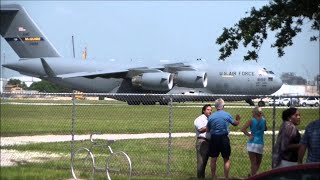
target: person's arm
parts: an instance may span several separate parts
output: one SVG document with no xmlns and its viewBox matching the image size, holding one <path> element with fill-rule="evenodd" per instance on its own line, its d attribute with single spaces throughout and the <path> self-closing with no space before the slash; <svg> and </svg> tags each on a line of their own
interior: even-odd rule
<svg viewBox="0 0 320 180">
<path fill-rule="evenodd" d="M 249 137 L 250 140 L 254 138 L 254 136 L 252 134 L 248 133 L 247 129 L 251 124 L 251 120 L 250 120 L 248 121 L 247 121 L 245 125 L 241 128 L 241 130 L 245 135 Z"/>
<path fill-rule="evenodd" d="M 309 124 L 306 128 L 303 136 L 301 140 L 300 141 L 300 147 L 298 153 L 298 163 L 301 164 L 302 164 L 303 158 L 305 154 L 305 152 L 309 144 L 310 127 L 312 127 L 312 124 Z"/>
<path fill-rule="evenodd" d="M 194 122 L 194 124 L 196 128 L 196 130 L 200 133 L 206 132 L 206 124 L 201 120 L 202 116 L 199 116 Z"/>
<path fill-rule="evenodd" d="M 297 129 L 293 126 L 286 125 L 284 132 L 284 134 L 283 138 L 284 138 L 282 142 L 282 148 L 280 149 L 285 150 L 298 150 L 298 149 L 300 146 L 300 144 L 290 144 L 290 140 L 297 135 L 296 134 Z"/>
<path fill-rule="evenodd" d="M 298 150 L 301 146 L 301 144 L 290 144 L 287 146 L 287 150 Z"/>
<path fill-rule="evenodd" d="M 233 123 L 231 124 L 234 126 L 238 126 L 240 124 L 240 120 L 241 118 L 239 114 L 237 114 L 235 119 Z"/>
<path fill-rule="evenodd" d="M 301 144 L 298 152 L 298 164 L 302 164 L 303 158 L 304 157 L 307 146 L 305 144 Z"/>
<path fill-rule="evenodd" d="M 201 133 L 207 132 L 207 127 L 205 126 L 197 130 Z"/>
<path fill-rule="evenodd" d="M 265 121 L 265 130 L 263 131 L 267 131 L 268 130 L 267 125 L 266 118 Z M 264 116 L 263 115 L 263 117 L 264 117 Z"/>
<path fill-rule="evenodd" d="M 209 119 L 206 127 L 206 132 L 210 132 L 210 128 L 211 124 L 210 126 L 211 123 Z"/>
</svg>

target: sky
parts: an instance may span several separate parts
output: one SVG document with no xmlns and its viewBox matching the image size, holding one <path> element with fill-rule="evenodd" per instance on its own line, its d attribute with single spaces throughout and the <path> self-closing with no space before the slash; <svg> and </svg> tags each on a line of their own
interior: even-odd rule
<svg viewBox="0 0 320 180">
<path fill-rule="evenodd" d="M 145 62 L 167 60 L 171 62 L 190 61 L 200 58 L 210 61 L 218 61 L 220 46 L 214 43 L 221 33 L 224 27 L 231 27 L 247 14 L 245 13 L 253 7 L 259 8 L 269 3 L 269 1 L 1 1 L 1 4 L 16 3 L 23 5 L 29 14 L 37 24 L 48 39 L 64 57 L 73 57 L 72 48 L 72 36 L 74 36 L 76 58 L 81 58 L 82 51 L 87 47 L 87 59 L 104 60 L 113 59 L 124 63 L 131 60 Z M 309 37 L 320 34 L 310 29 L 311 23 L 306 20 L 301 32 L 293 40 L 293 46 L 286 48 L 284 57 L 279 58 L 276 49 L 270 47 L 275 40 L 273 32 L 269 31 L 268 39 L 264 43 L 258 54 L 259 58 L 257 63 L 273 71 L 279 75 L 284 72 L 292 72 L 309 80 L 313 79 L 315 75 L 319 73 L 319 42 L 310 42 Z M 1 36 L 1 62 L 5 53 L 5 63 L 18 61 L 19 58 Z M 248 50 L 241 46 L 227 61 L 245 65 L 249 62 L 243 62 L 243 57 Z M 17 76 L 19 74 L 7 69 L 3 72 L 5 77 Z M 219 67 L 212 67 L 213 71 Z"/>
</svg>

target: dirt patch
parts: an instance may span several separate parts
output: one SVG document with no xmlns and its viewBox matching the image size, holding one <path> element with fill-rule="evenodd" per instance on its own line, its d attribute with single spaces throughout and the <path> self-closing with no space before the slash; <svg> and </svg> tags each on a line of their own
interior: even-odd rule
<svg viewBox="0 0 320 180">
<path fill-rule="evenodd" d="M 55 154 L 51 153 L 36 152 L 22 151 L 13 150 L 1 149 L 1 167 L 9 166 L 24 165 L 22 164 L 32 163 L 36 162 L 39 163 L 52 160 L 56 158 L 60 158 L 64 155 Z"/>
</svg>

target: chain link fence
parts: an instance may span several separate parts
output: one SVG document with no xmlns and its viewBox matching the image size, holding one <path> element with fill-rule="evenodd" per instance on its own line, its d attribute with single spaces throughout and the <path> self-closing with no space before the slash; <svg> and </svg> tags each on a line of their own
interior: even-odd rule
<svg viewBox="0 0 320 180">
<path fill-rule="evenodd" d="M 214 100 L 218 98 L 225 99 L 225 111 L 229 112 L 234 118 L 237 113 L 241 116 L 241 124 L 236 127 L 230 126 L 231 158 L 231 166 L 229 176 L 233 178 L 246 178 L 250 171 L 250 162 L 246 149 L 247 137 L 239 130 L 246 122 L 251 119 L 253 106 L 244 101 L 253 98 L 255 104 L 265 105 L 263 109 L 267 122 L 268 129 L 265 133 L 265 149 L 259 172 L 270 170 L 272 164 L 271 160 L 272 148 L 275 142 L 276 134 L 282 122 L 281 117 L 282 111 L 289 106 L 296 106 L 301 114 L 301 123 L 297 128 L 303 132 L 308 123 L 319 118 L 319 104 L 305 104 L 301 103 L 306 96 L 284 97 L 268 96 L 186 95 L 130 94 L 97 94 L 87 93 L 53 94 L 44 93 L 28 94 L 20 94 L 2 93 L 1 98 L 1 179 L 72 179 L 70 164 L 72 152 L 81 147 L 89 148 L 91 144 L 89 139 L 91 133 L 99 133 L 93 137 L 103 143 L 107 139 L 116 141 L 111 146 L 114 151 L 123 151 L 128 154 L 132 162 L 132 179 L 196 179 L 196 151 L 195 146 L 196 142 L 194 121 L 201 113 L 202 105 L 211 104 L 214 108 Z M 97 165 L 105 167 L 108 152 L 102 152 L 98 146 L 92 150 Z M 217 177 L 223 177 L 223 161 L 220 156 L 217 165 Z M 102 172 L 96 172 L 93 179 L 106 179 L 106 174 Z M 206 171 L 206 177 L 211 177 L 209 161 Z M 264 103 L 259 103 L 262 99 Z"/>
</svg>

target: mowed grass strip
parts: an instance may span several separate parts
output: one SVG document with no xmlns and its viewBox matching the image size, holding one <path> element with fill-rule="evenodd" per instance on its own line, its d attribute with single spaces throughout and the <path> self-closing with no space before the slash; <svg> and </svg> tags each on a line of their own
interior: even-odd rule
<svg viewBox="0 0 320 180">
<path fill-rule="evenodd" d="M 125 151 L 131 158 L 133 169 L 133 179 L 196 179 L 196 163 L 195 140 L 194 136 L 185 138 L 173 138 L 171 146 L 170 168 L 171 176 L 168 178 L 168 139 L 163 138 L 155 139 L 123 140 L 116 141 L 112 146 L 114 151 Z M 1 179 L 12 179 L 16 178 L 21 179 L 67 179 L 71 178 L 70 165 L 70 154 L 71 142 L 64 142 L 62 143 L 44 143 L 15 146 L 1 147 L 7 149 L 15 149 L 21 151 L 33 151 L 50 153 L 63 154 L 60 159 L 49 159 L 43 163 L 27 163 L 22 165 L 10 167 L 1 167 Z M 246 177 L 250 170 L 250 163 L 246 148 L 247 138 L 243 135 L 230 135 L 231 149 L 232 147 L 230 177 L 241 178 Z M 267 171 L 271 169 L 271 153 L 272 135 L 265 135 L 265 150 L 260 170 L 259 172 Z M 94 155 L 97 156 L 96 160 L 98 165 L 103 167 L 105 163 L 105 159 L 108 153 L 105 153 L 98 148 L 93 148 Z M 217 172 L 219 177 L 223 177 L 223 162 L 220 156 L 217 165 Z M 82 147 L 90 147 L 90 141 L 79 141 L 75 143 L 75 149 Z M 104 173 L 96 173 L 95 179 L 101 179 L 105 178 Z M 210 163 L 208 163 L 206 174 L 210 178 Z"/>
<path fill-rule="evenodd" d="M 133 106 L 123 105 L 111 106 L 92 105 L 88 106 L 76 106 L 74 115 L 75 123 L 74 125 L 76 134 L 88 134 L 93 131 L 97 132 L 122 134 L 131 133 L 163 133 L 168 132 L 169 126 L 169 106 Z M 43 105 L 19 105 L 1 104 L 1 136 L 33 135 L 48 134 L 70 134 L 72 129 L 72 106 L 66 105 L 53 106 Z M 194 132 L 194 119 L 200 115 L 201 111 L 201 107 L 186 107 L 181 106 L 172 108 L 172 132 Z M 319 109 L 309 109 L 303 108 L 299 109 L 301 116 L 301 123 L 298 128 L 302 131 L 308 123 L 319 118 Z M 238 131 L 243 124 L 252 117 L 252 108 L 237 108 L 226 108 L 225 110 L 229 112 L 234 116 L 239 113 L 242 117 L 240 127 L 229 126 L 231 131 Z M 267 108 L 263 110 L 266 117 L 269 130 L 272 130 L 273 113 L 273 109 Z M 283 109 L 276 109 L 276 131 L 282 123 L 281 116 Z"/>
</svg>

